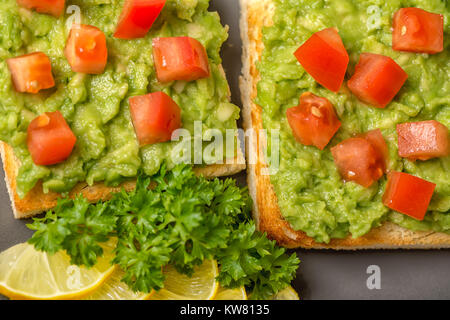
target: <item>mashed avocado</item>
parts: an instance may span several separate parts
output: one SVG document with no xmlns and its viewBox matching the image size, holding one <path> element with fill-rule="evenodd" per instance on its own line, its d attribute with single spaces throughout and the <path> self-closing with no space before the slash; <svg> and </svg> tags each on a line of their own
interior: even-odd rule
<svg viewBox="0 0 450 320">
<path fill-rule="evenodd" d="M 414 230 L 426 230 L 450 233 L 450 158 L 411 162 L 398 156 L 396 124 L 405 122 L 435 119 L 450 128 L 450 10 L 448 1 L 442 0 L 274 0 L 276 7 L 273 26 L 263 30 L 265 49 L 262 59 L 258 66 L 262 79 L 259 83 L 257 102 L 263 109 L 263 120 L 265 129 L 280 129 L 280 170 L 271 177 L 283 215 L 295 230 L 302 230 L 319 242 L 329 242 L 331 238 L 342 238 L 349 234 L 358 238 L 385 221 L 391 221 L 401 226 Z M 385 109 L 378 109 L 365 105 L 352 96 L 345 84 L 338 95 L 324 88 L 308 75 L 294 57 L 293 52 L 314 33 L 328 27 L 337 27 L 350 57 L 347 79 L 352 75 L 361 52 L 370 52 L 390 56 L 408 73 L 409 79 L 391 104 Z M 370 188 L 366 189 L 352 182 L 344 183 L 338 173 L 330 151 L 331 147 L 355 134 L 378 128 L 381 130 L 389 145 L 391 170 L 403 171 L 435 183 L 437 186 L 425 220 L 420 222 L 399 213 L 392 212 L 382 204 L 381 199 L 385 189 L 386 179 L 382 179 Z M 299 96 L 306 91 L 328 98 L 334 105 L 342 122 L 342 127 L 326 149 L 321 151 L 314 147 L 303 146 L 294 139 L 285 115 L 287 108 L 298 105 Z M 445 18 L 444 33 L 444 52 L 434 55 L 395 52 L 391 47 L 392 35 L 391 30 L 393 14 L 401 7 L 419 7 L 431 12 L 443 14 Z"/>
<path fill-rule="evenodd" d="M 171 151 L 177 146 L 175 142 L 152 145 L 140 149 L 130 119 L 128 100 L 130 96 L 147 94 L 148 92 L 163 91 L 171 96 L 181 108 L 183 127 L 193 133 L 194 121 L 202 121 L 203 131 L 213 127 L 222 131 L 236 128 L 236 120 L 239 116 L 239 109 L 228 102 L 229 85 L 219 67 L 221 60 L 219 55 L 220 47 L 227 38 L 227 29 L 221 25 L 218 14 L 207 11 L 209 0 L 168 0 L 160 17 L 145 38 L 133 40 L 119 40 L 112 37 L 123 6 L 124 0 L 68 0 L 66 6 L 75 5 L 81 8 L 81 23 L 96 26 L 106 34 L 109 53 L 108 64 L 103 75 L 86 75 L 73 73 L 63 53 L 69 31 L 66 25 L 69 14 L 57 19 L 48 15 L 36 13 L 19 7 L 14 0 L 2 0 L 0 10 L 0 139 L 10 144 L 21 163 L 17 179 L 17 190 L 21 198 L 41 179 L 45 191 L 67 192 L 80 181 L 86 181 L 90 184 L 101 180 L 110 185 L 116 185 L 128 177 L 135 177 L 141 169 L 149 175 L 158 171 L 163 161 L 171 162 Z M 210 78 L 188 83 L 178 82 L 163 85 L 157 81 L 152 55 L 151 38 L 161 37 L 188 36 L 198 39 L 207 49 L 212 73 Z M 26 145 L 26 131 L 31 120 L 39 114 L 60 110 L 79 140 L 70 158 L 63 163 L 49 167 L 36 166 L 32 161 Z M 51 58 L 56 88 L 44 91 L 37 95 L 16 93 L 13 87 L 5 59 L 41 50 Z"/>
</svg>

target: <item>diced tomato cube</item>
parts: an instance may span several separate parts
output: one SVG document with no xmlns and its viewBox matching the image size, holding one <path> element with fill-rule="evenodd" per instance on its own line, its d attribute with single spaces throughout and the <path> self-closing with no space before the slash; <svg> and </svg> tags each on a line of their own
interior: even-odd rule
<svg viewBox="0 0 450 320">
<path fill-rule="evenodd" d="M 389 158 L 389 152 L 387 144 L 385 139 L 384 138 L 380 129 L 376 129 L 365 133 L 360 136 L 364 138 L 370 142 L 383 161 L 384 165 L 383 171 L 386 172 L 388 166 Z"/>
<path fill-rule="evenodd" d="M 40 13 L 46 13 L 52 15 L 56 17 L 60 17 L 64 13 L 65 5 L 65 0 L 16 0 L 19 6 L 32 10 L 33 9 Z"/>
<path fill-rule="evenodd" d="M 174 102 L 170 96 L 162 92 L 156 92 L 145 95 L 132 97 L 129 100 L 131 116 L 137 137 L 141 146 L 163 142 L 170 141 L 173 132 L 181 127 L 181 110 L 178 105 Z"/>
<path fill-rule="evenodd" d="M 336 28 L 328 28 L 314 34 L 294 53 L 299 62 L 310 75 L 320 84 L 331 91 L 338 92 L 343 82 L 349 61 L 349 57 L 347 52 Z"/>
<path fill-rule="evenodd" d="M 52 69 L 51 62 L 47 55 L 41 52 L 34 53 L 21 56 L 15 58 L 7 59 L 7 64 L 12 76 L 12 78 L 16 91 L 26 93 L 37 93 L 41 90 L 54 87 L 55 83 L 52 73 Z"/>
<path fill-rule="evenodd" d="M 413 160 L 427 160 L 438 157 L 444 157 L 449 155 L 449 136 L 448 128 L 441 123 L 435 120 L 428 121 L 425 121 L 409 123 L 405 123 L 397 125 L 398 142 L 399 156 Z"/>
<path fill-rule="evenodd" d="M 394 60 L 389 57 L 381 55 L 369 53 L 362 53 L 359 62 L 357 65 L 353 76 L 348 82 L 348 86 L 352 93 L 362 101 L 378 108 L 384 108 L 390 103 L 400 90 L 408 78 L 407 74 Z"/>
<path fill-rule="evenodd" d="M 381 178 L 386 171 L 387 161 L 387 145 L 379 130 L 375 130 L 365 134 L 345 140 L 331 149 L 332 154 L 338 170 L 345 181 L 353 181 L 365 187 L 369 187 L 375 182 Z"/>
<path fill-rule="evenodd" d="M 393 21 L 393 34 L 392 45 L 394 50 L 401 51 L 405 51 L 434 54 L 444 51 L 444 18 L 442 14 L 431 13 L 419 8 L 402 8 L 395 13 Z"/>
<path fill-rule="evenodd" d="M 96 27 L 87 25 L 80 25 L 74 24 L 71 29 L 65 50 L 65 55 L 73 71 L 78 73 L 95 74 L 102 74 L 107 64 L 108 52 L 105 35 L 101 30 Z"/>
<path fill-rule="evenodd" d="M 153 39 L 153 54 L 158 80 L 163 83 L 177 80 L 192 81 L 210 76 L 209 62 L 206 50 L 202 44 L 198 40 L 188 37 L 169 37 L 165 38 L 157 38 Z"/>
<path fill-rule="evenodd" d="M 418 220 L 423 220 L 425 216 L 434 192 L 436 184 L 427 181 L 403 172 L 391 172 L 389 175 L 385 193 L 383 197 L 383 204 L 391 209 L 409 216 Z"/>
<path fill-rule="evenodd" d="M 57 112 L 44 113 L 33 120 L 28 127 L 27 144 L 34 163 L 38 165 L 53 165 L 65 161 L 71 154 L 77 140 L 75 136 L 62 115 L 58 110 Z"/>
<path fill-rule="evenodd" d="M 325 148 L 341 126 L 341 123 L 337 116 L 334 108 L 327 98 L 319 97 L 309 92 L 305 92 L 300 98 L 300 106 L 289 108 L 287 111 L 287 118 L 290 126 L 297 141 L 305 145 L 313 145 L 322 150 Z"/>
<path fill-rule="evenodd" d="M 167 0 L 125 0 L 124 6 L 122 10 L 116 30 L 114 34 L 114 37 L 122 39 L 132 39 L 145 37 L 160 14 Z"/>
</svg>

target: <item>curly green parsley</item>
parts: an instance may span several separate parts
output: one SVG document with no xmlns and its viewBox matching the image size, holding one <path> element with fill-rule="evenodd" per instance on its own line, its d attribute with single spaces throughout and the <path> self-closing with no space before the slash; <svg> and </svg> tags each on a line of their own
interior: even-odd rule
<svg viewBox="0 0 450 320">
<path fill-rule="evenodd" d="M 110 262 L 118 265 L 126 272 L 122 280 L 134 290 L 144 292 L 161 289 L 164 284 L 163 266 L 171 264 L 180 272 L 188 275 L 192 274 L 194 266 L 200 265 L 205 259 L 216 259 L 221 267 L 218 279 L 222 286 L 230 288 L 244 286 L 252 292 L 251 297 L 255 299 L 266 299 L 288 286 L 295 276 L 299 261 L 295 254 L 289 255 L 263 234 L 258 232 L 250 216 L 251 201 L 247 189 L 238 187 L 234 180 L 210 180 L 196 176 L 189 166 L 181 165 L 168 172 L 163 166 L 157 175 L 150 177 L 141 176 L 134 191 L 130 193 L 123 191 L 114 195 L 110 201 L 91 204 L 82 197 L 60 200 L 56 208 L 46 214 L 44 218 L 37 218 L 27 227 L 36 231 L 29 241 L 36 249 L 52 253 L 62 250 L 66 251 L 74 264 L 92 267 L 103 253 L 101 244 L 113 237 L 118 238 L 114 259 Z"/>
</svg>

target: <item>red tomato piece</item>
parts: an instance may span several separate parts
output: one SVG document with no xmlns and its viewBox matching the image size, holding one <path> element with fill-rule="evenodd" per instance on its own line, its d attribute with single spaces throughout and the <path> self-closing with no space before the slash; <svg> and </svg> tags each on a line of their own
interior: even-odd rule
<svg viewBox="0 0 450 320">
<path fill-rule="evenodd" d="M 33 9 L 40 13 L 44 13 L 52 15 L 56 17 L 60 17 L 64 13 L 65 5 L 65 0 L 17 0 L 18 5 L 27 9 L 31 10 Z"/>
<path fill-rule="evenodd" d="M 148 32 L 160 14 L 167 0 L 125 0 L 124 6 L 115 32 L 114 37 L 122 39 L 132 39 L 144 37 Z"/>
<path fill-rule="evenodd" d="M 426 121 L 410 123 L 405 123 L 397 125 L 399 156 L 413 160 L 427 160 L 438 157 L 444 157 L 449 155 L 449 145 L 448 128 L 439 122 L 434 120 Z"/>
<path fill-rule="evenodd" d="M 327 98 L 319 97 L 309 92 L 305 92 L 300 98 L 300 106 L 289 108 L 286 113 L 289 124 L 297 141 L 305 145 L 313 145 L 322 150 L 325 148 L 341 126 L 341 123 L 337 116 L 334 107 Z"/>
<path fill-rule="evenodd" d="M 188 37 L 169 37 L 165 38 L 157 38 L 153 39 L 153 54 L 158 80 L 163 83 L 177 80 L 192 81 L 210 76 L 209 62 L 206 50 L 202 44 L 198 40 Z"/>
<path fill-rule="evenodd" d="M 163 142 L 170 141 L 173 133 L 175 130 L 181 128 L 181 111 L 178 105 L 174 102 L 170 96 L 162 92 L 154 92 L 146 95 L 131 97 L 129 101 L 132 120 L 138 140 L 141 146 Z"/>
<path fill-rule="evenodd" d="M 317 32 L 310 37 L 294 54 L 305 70 L 320 84 L 331 91 L 338 92 L 343 82 L 349 61 L 349 57 L 336 28 L 330 28 Z"/>
<path fill-rule="evenodd" d="M 56 111 L 57 112 L 44 113 L 33 120 L 28 127 L 27 144 L 34 163 L 38 165 L 53 165 L 65 161 L 71 154 L 77 139 L 60 112 Z"/>
<path fill-rule="evenodd" d="M 407 74 L 394 60 L 389 57 L 381 55 L 369 53 L 362 53 L 359 62 L 356 67 L 354 75 L 348 82 L 348 86 L 352 93 L 362 101 L 379 108 L 384 108 L 390 103 L 400 90 L 408 78 Z"/>
<path fill-rule="evenodd" d="M 403 172 L 391 172 L 389 175 L 385 193 L 383 197 L 383 204 L 393 210 L 407 215 L 418 220 L 423 220 L 425 216 L 434 191 L 437 184 L 435 184 Z"/>
<path fill-rule="evenodd" d="M 386 172 L 388 166 L 389 158 L 389 152 L 388 147 L 386 141 L 383 136 L 380 129 L 376 129 L 368 132 L 362 135 L 361 136 L 370 142 L 383 161 L 384 165 L 383 171 Z"/>
<path fill-rule="evenodd" d="M 78 73 L 93 74 L 102 74 L 107 64 L 108 53 L 105 34 L 101 30 L 96 27 L 87 25 L 75 25 L 72 26 L 66 46 L 65 51 L 65 55 L 73 71 Z"/>
<path fill-rule="evenodd" d="M 431 13 L 419 8 L 402 8 L 395 13 L 393 21 L 393 31 L 392 46 L 394 50 L 433 54 L 441 52 L 444 50 L 444 15 Z"/>
<path fill-rule="evenodd" d="M 15 58 L 7 59 L 7 64 L 12 76 L 12 80 L 17 92 L 37 93 L 41 90 L 54 87 L 55 83 L 52 73 L 52 69 L 51 62 L 47 55 L 41 52 L 34 53 L 21 56 Z"/>
<path fill-rule="evenodd" d="M 345 140 L 331 149 L 332 154 L 337 167 L 341 175 L 345 181 L 353 181 L 365 187 L 370 187 L 373 183 L 381 178 L 386 171 L 388 149 L 385 141 L 379 130 L 374 130 L 362 135 Z"/>
</svg>

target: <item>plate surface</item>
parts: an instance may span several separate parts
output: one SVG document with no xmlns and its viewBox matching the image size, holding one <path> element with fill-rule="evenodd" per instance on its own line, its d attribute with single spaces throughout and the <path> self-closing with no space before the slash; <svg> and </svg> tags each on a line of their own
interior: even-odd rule
<svg viewBox="0 0 450 320">
<path fill-rule="evenodd" d="M 297 277 L 293 284 L 302 299 L 450 299 L 450 250 L 410 251 L 395 250 L 385 251 L 367 251 L 345 252 L 296 250 L 298 255 L 302 262 L 298 271 Z M 211 0 L 211 10 L 216 10 L 220 13 L 223 23 L 230 26 L 230 38 L 224 46 L 222 55 L 232 94 L 232 99 L 235 104 L 241 105 L 238 81 L 241 69 L 241 44 L 239 28 L 239 0 Z M 0 252 L 11 246 L 26 241 L 33 233 L 25 227 L 28 222 L 14 220 L 2 172 L 0 176 L 1 181 L 0 188 Z M 379 271 L 380 289 L 369 289 L 368 283 L 375 284 L 372 270 Z M 235 176 L 241 184 L 245 184 L 245 173 Z"/>
</svg>

